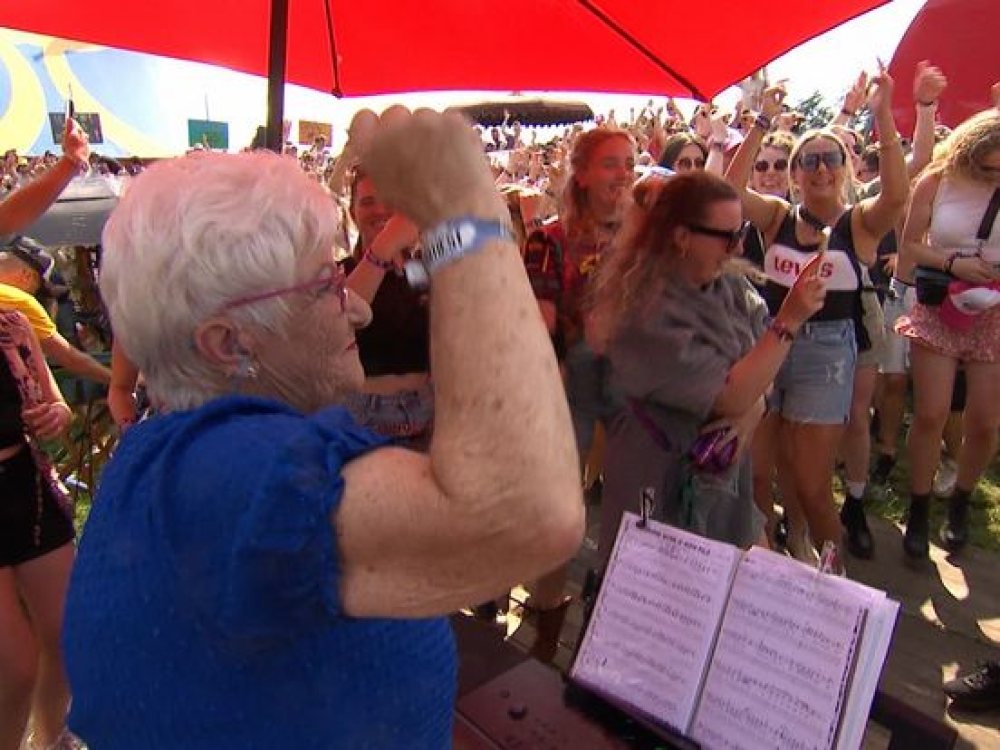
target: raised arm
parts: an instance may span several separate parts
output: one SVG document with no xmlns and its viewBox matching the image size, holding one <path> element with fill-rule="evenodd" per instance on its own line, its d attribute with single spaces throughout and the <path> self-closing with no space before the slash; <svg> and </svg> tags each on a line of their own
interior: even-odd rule
<svg viewBox="0 0 1000 750">
<path fill-rule="evenodd" d="M 571 423 L 558 367 L 514 241 L 494 238 L 433 273 L 431 300 L 431 348 L 435 394 L 435 429 L 429 457 L 392 448 L 373 451 L 345 467 L 346 489 L 334 522 L 342 556 L 342 597 L 349 614 L 375 616 L 424 616 L 451 612 L 466 604 L 491 598 L 517 581 L 529 579 L 553 569 L 574 554 L 582 537 L 584 516 Z M 390 126 L 381 127 L 364 162 L 383 199 L 425 231 L 466 216 L 507 227 L 511 219 L 469 124 L 457 116 L 421 111 Z"/>
<path fill-rule="evenodd" d="M 772 196 L 764 196 L 749 188 L 750 173 L 764 136 L 769 128 L 771 120 L 781 112 L 781 106 L 785 96 L 785 90 L 781 85 L 765 89 L 762 98 L 762 111 L 739 147 L 725 174 L 726 181 L 739 192 L 743 205 L 745 217 L 764 233 L 767 242 L 772 241 L 781 220 L 788 211 L 789 205 L 785 200 Z"/>
<path fill-rule="evenodd" d="M 58 197 L 69 183 L 82 169 L 86 169 L 90 153 L 86 135 L 80 126 L 71 117 L 67 122 L 63 140 L 63 156 L 54 166 L 26 185 L 12 192 L 9 197 L 0 204 L 0 234 L 8 234 L 22 231 L 44 213 Z"/>
<path fill-rule="evenodd" d="M 909 183 L 901 140 L 896 128 L 891 111 L 893 82 L 887 71 L 883 67 L 872 79 L 875 89 L 868 99 L 879 133 L 879 168 L 881 191 L 876 197 L 864 200 L 859 205 L 858 225 L 868 236 L 866 241 L 862 237 L 855 245 L 859 260 L 866 265 L 871 265 L 875 259 L 877 245 L 888 232 L 895 228 L 905 209 L 909 190 Z"/>
<path fill-rule="evenodd" d="M 917 64 L 913 89 L 913 99 L 916 110 L 916 115 L 912 141 L 912 151 L 907 161 L 907 175 L 910 180 L 915 179 L 932 160 L 935 141 L 935 117 L 940 97 L 947 85 L 947 80 L 939 68 L 933 66 L 927 61 L 922 61 Z"/>
</svg>

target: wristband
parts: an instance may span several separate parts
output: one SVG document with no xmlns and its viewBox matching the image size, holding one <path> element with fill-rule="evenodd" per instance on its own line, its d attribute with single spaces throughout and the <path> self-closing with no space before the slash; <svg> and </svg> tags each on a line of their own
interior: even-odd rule
<svg viewBox="0 0 1000 750">
<path fill-rule="evenodd" d="M 886 149 L 899 145 L 901 145 L 901 138 L 897 135 L 892 138 L 885 141 L 879 141 L 878 148 L 880 151 Z"/>
<path fill-rule="evenodd" d="M 777 319 L 774 319 L 770 324 L 768 328 L 781 342 L 790 343 L 795 339 L 795 333 L 786 325 Z"/>
<path fill-rule="evenodd" d="M 393 262 L 383 260 L 374 255 L 369 249 L 363 254 L 363 259 L 381 270 L 387 272 L 393 270 L 394 266 Z"/>
<path fill-rule="evenodd" d="M 926 108 L 936 107 L 938 102 L 934 100 L 928 101 L 917 100 L 916 104 L 921 107 Z"/>
<path fill-rule="evenodd" d="M 758 114 L 754 121 L 754 127 L 758 128 L 765 133 L 769 131 L 771 127 L 771 118 L 770 118 L 763 114 Z"/>
<path fill-rule="evenodd" d="M 493 241 L 516 241 L 509 224 L 468 217 L 445 221 L 422 234 L 422 259 L 408 261 L 405 266 L 406 275 L 411 287 L 421 289 L 429 285 L 430 278 L 442 268 L 451 264 L 472 253 L 480 251 L 486 243 Z"/>
<path fill-rule="evenodd" d="M 710 149 L 719 151 L 721 153 L 725 153 L 726 149 L 725 142 L 713 141 L 709 145 Z"/>
<path fill-rule="evenodd" d="M 953 266 L 956 261 L 962 257 L 961 253 L 955 253 L 951 254 L 947 259 L 943 265 L 942 270 L 946 273 L 953 275 Z"/>
<path fill-rule="evenodd" d="M 851 118 L 855 117 L 856 113 L 849 110 L 845 108 L 842 108 L 841 113 L 841 115 L 843 115 L 849 118 Z"/>
</svg>

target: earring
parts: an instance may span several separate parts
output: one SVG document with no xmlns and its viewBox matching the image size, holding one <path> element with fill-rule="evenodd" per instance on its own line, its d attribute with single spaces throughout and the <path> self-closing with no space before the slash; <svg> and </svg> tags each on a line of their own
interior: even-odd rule
<svg viewBox="0 0 1000 750">
<path fill-rule="evenodd" d="M 242 355 L 237 366 L 236 378 L 245 379 L 256 379 L 258 372 L 256 367 L 252 362 L 248 355 Z"/>
</svg>

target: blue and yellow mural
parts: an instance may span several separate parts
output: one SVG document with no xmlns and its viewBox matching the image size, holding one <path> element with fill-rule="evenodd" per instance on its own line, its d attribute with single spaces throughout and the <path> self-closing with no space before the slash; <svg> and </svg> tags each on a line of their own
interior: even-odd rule
<svg viewBox="0 0 1000 750">
<path fill-rule="evenodd" d="M 163 116 L 164 103 L 158 92 L 159 67 L 163 62 L 149 56 L 17 32 L 2 30 L 0 34 L 0 149 L 15 148 L 21 153 L 37 154 L 59 146 L 53 142 L 48 113 L 64 111 L 68 94 L 72 91 L 77 112 L 99 112 L 105 143 L 95 148 L 98 152 L 114 156 L 130 155 L 159 156 L 177 152 L 179 143 L 182 148 L 186 132 L 172 133 L 176 118 Z"/>
</svg>

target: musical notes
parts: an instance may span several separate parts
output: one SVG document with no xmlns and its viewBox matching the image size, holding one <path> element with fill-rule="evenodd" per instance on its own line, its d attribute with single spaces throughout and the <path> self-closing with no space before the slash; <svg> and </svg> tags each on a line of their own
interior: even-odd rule
<svg viewBox="0 0 1000 750">
<path fill-rule="evenodd" d="M 573 671 L 574 679 L 606 691 L 611 687 L 614 696 L 671 726 L 686 727 L 690 721 L 700 682 L 720 619 L 739 552 L 733 547 L 674 530 L 651 521 L 643 529 L 629 521 L 628 515 L 622 524 L 602 589 Z"/>
</svg>

